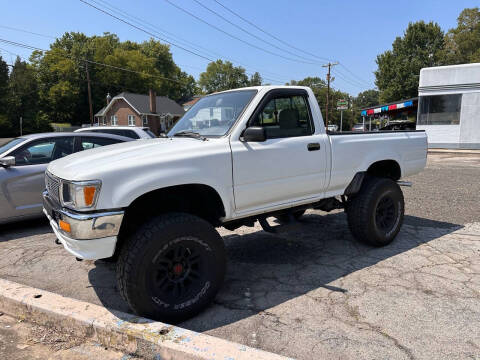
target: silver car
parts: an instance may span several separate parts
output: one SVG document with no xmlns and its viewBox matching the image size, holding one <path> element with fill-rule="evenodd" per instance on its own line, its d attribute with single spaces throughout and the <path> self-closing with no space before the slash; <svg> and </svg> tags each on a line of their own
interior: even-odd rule
<svg viewBox="0 0 480 360">
<path fill-rule="evenodd" d="M 133 139 L 121 136 L 109 134 L 89 133 L 47 133 L 27 135 L 13 139 L 0 147 L 0 223 L 42 216 L 42 192 L 45 187 L 44 174 L 49 162 L 76 152 L 107 145 L 133 140 Z"/>
</svg>

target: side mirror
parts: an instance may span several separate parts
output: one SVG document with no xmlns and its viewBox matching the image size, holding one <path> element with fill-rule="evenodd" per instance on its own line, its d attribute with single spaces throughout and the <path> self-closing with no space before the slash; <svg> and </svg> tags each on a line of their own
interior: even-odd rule
<svg viewBox="0 0 480 360">
<path fill-rule="evenodd" d="M 253 126 L 255 127 L 249 127 L 244 130 L 243 135 L 243 141 L 248 142 L 264 142 L 266 139 L 266 135 L 265 128 L 261 127 L 257 127 Z"/>
<path fill-rule="evenodd" d="M 4 167 L 8 167 L 16 165 L 15 164 L 15 157 L 13 156 L 8 156 L 6 157 L 0 158 L 0 166 Z"/>
</svg>

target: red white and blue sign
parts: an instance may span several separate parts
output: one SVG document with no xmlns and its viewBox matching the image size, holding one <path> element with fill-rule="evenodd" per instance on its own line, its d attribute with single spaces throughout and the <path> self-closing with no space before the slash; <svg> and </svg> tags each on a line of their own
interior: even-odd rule
<svg viewBox="0 0 480 360">
<path fill-rule="evenodd" d="M 375 108 L 368 109 L 361 112 L 361 116 L 368 116 L 381 113 L 390 111 L 404 108 L 413 107 L 413 101 L 408 101 L 400 103 L 388 105 Z"/>
</svg>

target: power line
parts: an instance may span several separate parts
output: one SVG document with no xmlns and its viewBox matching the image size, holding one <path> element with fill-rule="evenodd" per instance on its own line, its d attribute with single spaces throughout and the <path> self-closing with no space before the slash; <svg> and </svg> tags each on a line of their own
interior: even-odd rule
<svg viewBox="0 0 480 360">
<path fill-rule="evenodd" d="M 214 25 L 199 17 L 187 10 L 174 3 L 169 0 L 164 0 L 168 3 L 174 7 L 196 19 L 201 22 L 230 37 L 247 45 L 256 49 L 264 52 L 290 61 L 303 63 L 308 64 L 314 64 L 316 63 L 303 61 L 284 56 L 280 54 L 276 53 L 253 44 L 225 31 Z M 85 1 L 81 0 L 79 1 Z"/>
<path fill-rule="evenodd" d="M 109 16 L 114 18 L 147 34 L 158 39 L 178 48 L 179 48 L 192 54 L 207 60 L 211 62 L 214 62 L 214 60 L 205 56 L 201 55 L 196 52 L 189 50 L 182 46 L 176 44 L 163 38 L 156 35 L 155 34 L 129 22 L 102 9 L 96 6 L 91 4 L 84 0 L 78 0 L 88 5 Z"/>
<path fill-rule="evenodd" d="M 189 46 L 197 51 L 210 53 L 215 55 L 219 57 L 239 64 L 246 67 L 248 71 L 249 66 L 241 62 L 224 56 L 208 49 L 202 47 L 197 44 L 191 45 L 193 43 L 180 37 L 173 34 L 150 23 L 145 20 L 130 14 L 117 7 L 114 6 L 103 0 L 90 0 L 99 5 L 104 6 L 110 10 L 114 12 L 119 13 L 124 17 L 143 26 L 146 26 L 143 24 L 151 25 L 146 27 L 157 33 L 166 33 L 175 38 L 179 41 L 185 43 L 189 44 Z M 284 83 L 284 81 L 263 76 L 264 79 L 272 81 L 276 83 Z M 273 75 L 282 77 L 282 75 L 276 74 L 272 72 L 262 71 L 264 73 L 269 73 Z M 247 71 L 247 75 L 251 75 L 254 73 Z M 203 49 L 198 51 L 198 48 Z M 100 1 L 103 4 L 99 4 Z"/>
<path fill-rule="evenodd" d="M 289 43 L 278 37 L 263 29 L 254 23 L 243 17 L 239 14 L 228 7 L 219 1 L 217 0 L 212 0 L 214 1 L 223 8 L 229 12 L 255 28 L 265 34 L 285 45 L 291 48 L 313 57 L 318 58 L 316 59 L 323 60 L 331 61 L 333 60 L 323 57 L 319 56 L 310 52 L 301 49 Z M 351 71 L 344 65 L 341 62 L 340 64 L 343 68 L 362 82 L 371 86 L 369 82 L 364 80 L 355 74 Z"/>
<path fill-rule="evenodd" d="M 346 83 L 350 85 L 360 89 L 364 89 L 365 87 L 365 85 L 358 82 L 356 82 L 350 78 L 346 78 L 344 74 L 342 73 L 337 69 L 335 71 L 335 76 L 342 80 Z"/>
<path fill-rule="evenodd" d="M 85 4 L 111 17 L 147 34 L 158 39 L 178 48 L 183 50 L 189 53 L 209 61 L 211 62 L 215 60 L 212 59 L 207 57 L 185 48 L 185 47 L 176 44 L 172 42 L 158 36 L 144 29 L 114 15 L 105 10 L 102 9 L 84 0 L 78 0 Z"/>
<path fill-rule="evenodd" d="M 144 76 L 153 77 L 178 83 L 183 84 L 182 80 L 174 79 L 154 74 L 150 74 L 138 71 L 120 67 L 95 61 L 65 55 L 57 54 L 53 55 L 58 55 L 62 57 L 88 63 L 97 65 L 118 70 L 133 73 L 139 74 Z M 21 43 L 15 42 L 0 38 L 0 42 L 10 45 L 28 49 L 33 50 L 46 51 L 50 51 Z"/>
<path fill-rule="evenodd" d="M 340 62 L 340 66 L 344 68 L 345 70 L 358 79 L 363 83 L 368 83 L 369 85 L 371 84 L 367 81 L 363 79 L 351 71 L 344 65 L 341 63 Z"/>
<path fill-rule="evenodd" d="M 311 63 L 312 61 L 313 60 L 299 55 L 295 53 L 278 46 L 252 33 L 235 23 L 229 20 L 217 12 L 215 11 L 203 4 L 198 0 L 192 0 L 194 1 L 199 5 L 231 25 L 237 28 L 251 36 L 277 49 L 285 52 L 291 55 L 296 56 L 300 58 L 308 61 Z"/>
<path fill-rule="evenodd" d="M 0 25 L 0 28 L 3 28 L 11 30 L 25 33 L 38 36 L 48 38 L 55 39 L 57 38 L 49 35 L 47 35 L 38 33 L 29 31 L 27 30 L 11 27 L 10 26 Z"/>
<path fill-rule="evenodd" d="M 217 0 L 213 0 L 226 10 L 241 19 L 245 22 L 251 25 L 256 28 L 256 29 L 269 36 L 287 46 L 296 50 L 304 53 L 310 56 L 312 56 L 320 60 L 327 61 L 331 61 L 332 59 L 321 57 L 303 50 L 294 46 L 290 44 L 261 28 L 254 23 L 248 20 L 240 15 L 221 3 L 221 2 Z"/>
</svg>

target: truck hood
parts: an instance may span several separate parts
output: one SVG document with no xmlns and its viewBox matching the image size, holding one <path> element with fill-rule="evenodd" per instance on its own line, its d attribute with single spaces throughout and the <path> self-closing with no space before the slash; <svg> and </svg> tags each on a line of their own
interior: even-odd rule
<svg viewBox="0 0 480 360">
<path fill-rule="evenodd" d="M 76 153 L 54 161 L 50 163 L 47 170 L 54 175 L 60 178 L 68 180 L 86 180 L 101 179 L 102 173 L 112 172 L 127 167 L 134 169 L 137 165 L 142 167 L 150 165 L 157 166 L 161 164 L 190 157 L 194 158 L 210 152 L 210 150 L 218 147 L 220 139 L 212 139 L 205 141 L 199 139 L 187 138 L 161 138 L 155 139 L 140 140 L 116 144 L 83 151 Z"/>
</svg>

